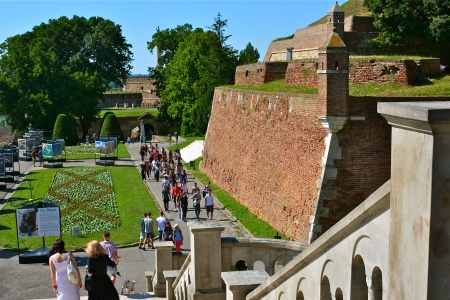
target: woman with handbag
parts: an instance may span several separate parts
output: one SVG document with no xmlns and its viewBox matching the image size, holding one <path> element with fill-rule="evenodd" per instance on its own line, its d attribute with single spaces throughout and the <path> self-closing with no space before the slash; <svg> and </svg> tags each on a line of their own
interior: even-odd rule
<svg viewBox="0 0 450 300">
<path fill-rule="evenodd" d="M 93 282 L 93 288 L 90 290 L 88 290 L 88 300 L 119 300 L 119 296 L 117 291 L 110 278 L 107 273 L 107 266 L 114 267 L 117 265 L 110 259 L 102 245 L 98 241 L 94 240 L 87 244 L 86 251 L 91 255 L 88 259 L 87 268 L 88 275 Z"/>
<path fill-rule="evenodd" d="M 49 263 L 51 273 L 52 287 L 53 291 L 57 296 L 57 300 L 80 300 L 79 290 L 78 289 L 82 287 L 82 283 L 79 270 L 73 255 L 65 250 L 65 244 L 63 240 L 57 239 L 54 243 L 50 252 Z"/>
</svg>

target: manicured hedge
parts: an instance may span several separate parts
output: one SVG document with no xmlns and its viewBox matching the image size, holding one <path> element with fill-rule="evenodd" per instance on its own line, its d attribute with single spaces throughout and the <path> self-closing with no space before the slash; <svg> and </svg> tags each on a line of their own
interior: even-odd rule
<svg viewBox="0 0 450 300">
<path fill-rule="evenodd" d="M 52 138 L 65 138 L 66 140 L 66 145 L 70 146 L 75 145 L 77 144 L 78 140 L 78 138 L 74 120 L 70 117 L 65 114 L 59 114 L 55 122 Z"/>
</svg>

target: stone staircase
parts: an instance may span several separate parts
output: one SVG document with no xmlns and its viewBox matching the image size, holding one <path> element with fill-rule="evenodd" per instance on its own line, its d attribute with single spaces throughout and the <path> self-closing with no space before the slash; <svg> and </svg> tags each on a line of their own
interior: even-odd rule
<svg viewBox="0 0 450 300">
<path fill-rule="evenodd" d="M 187 146 L 187 147 L 180 149 L 181 157 L 184 162 L 188 162 L 193 161 L 198 158 L 202 156 L 202 154 L 204 147 L 204 140 L 197 140 Z"/>
</svg>

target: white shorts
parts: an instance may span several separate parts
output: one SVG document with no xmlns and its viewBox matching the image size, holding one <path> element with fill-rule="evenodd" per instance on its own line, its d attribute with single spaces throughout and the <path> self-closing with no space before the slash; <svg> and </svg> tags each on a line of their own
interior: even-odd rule
<svg viewBox="0 0 450 300">
<path fill-rule="evenodd" d="M 140 235 L 140 240 L 144 240 L 145 238 L 145 232 L 141 232 Z"/>
</svg>

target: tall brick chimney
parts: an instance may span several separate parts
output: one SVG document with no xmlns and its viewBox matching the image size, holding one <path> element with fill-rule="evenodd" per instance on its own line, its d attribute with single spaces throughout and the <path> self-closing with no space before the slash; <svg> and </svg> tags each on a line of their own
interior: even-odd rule
<svg viewBox="0 0 450 300">
<path fill-rule="evenodd" d="M 319 49 L 318 54 L 319 58 L 318 75 L 318 97 L 322 105 L 322 116 L 347 117 L 348 113 L 349 81 L 349 56 L 347 48 L 338 33 L 335 30 L 330 33 L 325 41 Z"/>
<path fill-rule="evenodd" d="M 333 30 L 335 27 L 339 36 L 344 37 L 344 22 L 345 14 L 341 7 L 339 6 L 337 0 L 336 2 L 333 6 L 327 13 L 327 34 L 330 34 Z"/>
</svg>

